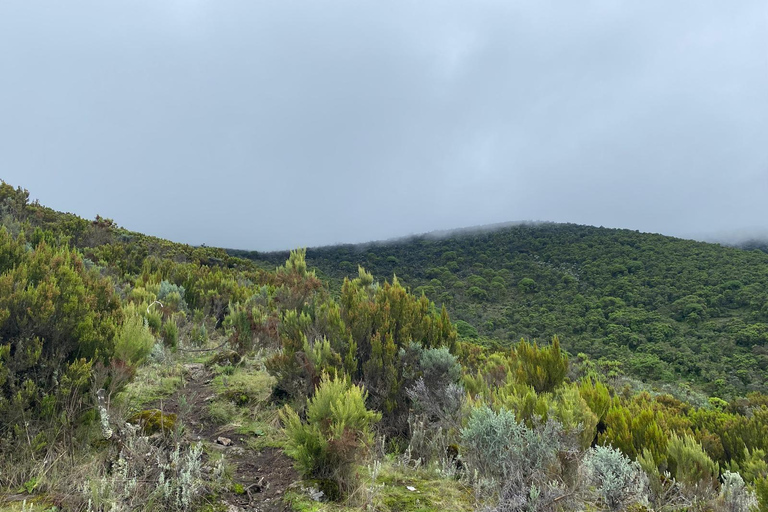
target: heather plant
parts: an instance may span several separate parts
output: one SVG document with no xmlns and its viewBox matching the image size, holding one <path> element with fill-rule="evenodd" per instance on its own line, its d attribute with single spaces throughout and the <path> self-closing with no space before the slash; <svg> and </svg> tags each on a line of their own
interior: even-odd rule
<svg viewBox="0 0 768 512">
<path fill-rule="evenodd" d="M 124 308 L 124 319 L 123 324 L 120 328 L 115 339 L 114 358 L 133 365 L 141 364 L 149 355 L 155 342 L 155 339 L 150 330 L 140 310 L 136 305 L 129 303 Z"/>
<path fill-rule="evenodd" d="M 330 377 L 325 374 L 311 399 L 307 400 L 306 422 L 288 405 L 280 413 L 288 440 L 286 452 L 296 459 L 298 468 L 305 476 L 320 480 L 325 494 L 337 500 L 352 490 L 356 483 L 355 465 L 362 459 L 366 449 L 371 445 L 373 438 L 371 427 L 381 418 L 381 414 L 365 409 L 366 393 L 359 386 L 351 385 L 345 376 Z"/>
<path fill-rule="evenodd" d="M 768 475 L 768 464 L 765 450 L 757 449 L 750 450 L 745 447 L 740 461 L 732 460 L 724 465 L 728 471 L 741 474 L 747 482 L 753 482 L 762 476 Z"/>
<path fill-rule="evenodd" d="M 43 238 L 35 247 L 29 246 L 23 233 L 14 238 L 0 226 L 0 452 L 23 463 L 35 459 L 35 454 L 60 437 L 73 438 L 75 429 L 84 421 L 91 404 L 88 392 L 94 364 L 98 362 L 108 364 L 113 355 L 115 338 L 123 318 L 123 312 L 110 280 L 100 276 L 96 270 L 88 270 L 77 252 L 66 246 L 58 247 L 49 246 Z M 14 475 L 1 475 L 0 479 L 23 477 L 24 471 L 20 466 Z"/>
<path fill-rule="evenodd" d="M 179 334 L 179 329 L 177 324 L 175 318 L 171 317 L 162 326 L 162 337 L 164 344 L 168 347 L 172 349 L 176 348 L 178 344 Z"/>
<path fill-rule="evenodd" d="M 452 347 L 457 336 L 444 307 L 439 313 L 426 297 L 415 298 L 395 279 L 380 286 L 373 281 L 372 275 L 360 268 L 357 279 L 344 281 L 340 299 L 341 317 L 348 328 L 355 347 L 355 359 L 360 362 L 353 378 L 363 381 L 370 394 L 369 404 L 375 409 L 385 413 L 387 431 L 397 435 L 407 428 L 408 402 L 405 391 L 409 383 L 400 356 L 400 350 L 414 343 L 424 348 Z"/>
<path fill-rule="evenodd" d="M 354 382 L 362 383 L 368 391 L 368 406 L 385 414 L 385 421 L 381 426 L 388 434 L 402 436 L 407 433 L 408 399 L 407 390 L 422 373 L 421 356 L 425 357 L 425 369 L 430 376 L 451 380 L 458 378 L 459 366 L 448 350 L 434 353 L 420 351 L 453 346 L 456 334 L 444 309 L 439 314 L 429 300 L 412 296 L 395 278 L 392 283 L 377 284 L 371 275 L 360 268 L 358 278 L 344 281 L 338 303 L 306 282 L 314 277 L 306 271 L 302 253 L 293 253 L 285 266 L 277 271 L 284 294 L 295 288 L 296 295 L 302 298 L 300 307 L 290 308 L 297 297 L 289 299 L 276 293 L 275 300 L 280 310 L 279 332 L 282 350 L 271 357 L 266 363 L 268 369 L 277 379 L 276 394 L 297 398 L 310 395 L 323 371 L 345 373 Z"/>
<path fill-rule="evenodd" d="M 655 461 L 653 456 L 648 449 L 644 449 L 642 454 L 638 456 L 636 460 L 645 473 L 648 479 L 647 493 L 650 506 L 655 510 L 667 510 L 674 509 L 691 504 L 683 492 L 680 485 L 668 471 L 661 471 Z"/>
<path fill-rule="evenodd" d="M 763 476 L 757 479 L 756 478 L 754 485 L 755 489 L 755 493 L 758 501 L 758 508 L 760 512 L 764 512 L 768 511 L 768 476 Z"/>
<path fill-rule="evenodd" d="M 607 386 L 598 380 L 591 378 L 585 378 L 579 384 L 578 390 L 581 396 L 598 419 L 598 425 L 604 430 L 607 413 L 611 406 L 612 400 Z"/>
<path fill-rule="evenodd" d="M 515 349 L 515 353 L 519 361 L 517 368 L 519 380 L 531 386 L 538 392 L 547 392 L 552 391 L 563 382 L 567 374 L 568 366 L 568 359 L 561 349 L 558 337 L 554 336 L 550 345 L 545 347 L 540 347 L 534 342 L 532 344 L 522 339 Z"/>
<path fill-rule="evenodd" d="M 711 488 L 716 486 L 719 467 L 706 453 L 699 442 L 689 435 L 678 436 L 674 434 L 669 438 L 668 449 L 668 461 L 670 473 L 680 482 L 690 488 Z"/>
</svg>

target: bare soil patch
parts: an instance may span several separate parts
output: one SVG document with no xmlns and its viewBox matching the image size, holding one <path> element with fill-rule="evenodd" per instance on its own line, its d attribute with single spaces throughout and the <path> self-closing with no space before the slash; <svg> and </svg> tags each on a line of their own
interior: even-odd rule
<svg viewBox="0 0 768 512">
<path fill-rule="evenodd" d="M 201 441 L 211 450 L 222 452 L 231 468 L 233 487 L 220 495 L 220 499 L 228 508 L 228 512 L 244 511 L 263 512 L 281 512 L 291 510 L 282 500 L 287 489 L 300 479 L 293 465 L 293 461 L 277 448 L 267 447 L 260 450 L 251 449 L 247 444 L 257 436 L 238 433 L 230 426 L 217 426 L 208 418 L 208 404 L 217 396 L 212 384 L 213 373 L 202 364 L 187 364 L 185 368 L 185 383 L 172 395 L 151 405 L 167 413 L 175 413 L 183 422 L 185 429 L 183 435 L 191 442 Z M 216 441 L 221 437 L 231 441 L 227 446 Z"/>
</svg>

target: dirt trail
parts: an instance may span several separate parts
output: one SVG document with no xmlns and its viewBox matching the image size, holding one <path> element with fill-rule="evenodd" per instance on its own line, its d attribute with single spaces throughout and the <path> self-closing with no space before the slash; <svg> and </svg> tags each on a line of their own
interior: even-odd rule
<svg viewBox="0 0 768 512">
<path fill-rule="evenodd" d="M 172 395 L 151 405 L 168 413 L 176 413 L 184 423 L 185 429 L 184 436 L 191 441 L 202 441 L 210 448 L 222 452 L 233 471 L 232 478 L 233 484 L 241 484 L 243 491 L 240 495 L 231 489 L 220 495 L 220 500 L 228 506 L 228 512 L 280 512 L 292 510 L 281 499 L 290 485 L 299 480 L 299 475 L 293 467 L 293 461 L 279 449 L 268 447 L 257 451 L 248 447 L 247 442 L 252 436 L 237 433 L 229 426 L 217 427 L 207 417 L 208 404 L 216 395 L 211 383 L 213 375 L 204 364 L 185 364 L 185 384 Z M 229 439 L 232 443 L 226 446 L 216 442 L 220 438 Z"/>
</svg>

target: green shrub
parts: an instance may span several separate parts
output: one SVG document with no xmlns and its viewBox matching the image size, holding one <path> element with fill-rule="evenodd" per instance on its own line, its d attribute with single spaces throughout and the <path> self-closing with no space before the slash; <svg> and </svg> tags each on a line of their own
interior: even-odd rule
<svg viewBox="0 0 768 512">
<path fill-rule="evenodd" d="M 114 353 L 115 358 L 133 365 L 139 365 L 147 358 L 150 353 L 155 342 L 155 340 L 144 318 L 138 308 L 134 304 L 129 304 L 124 308 L 125 318 L 116 337 Z"/>
<path fill-rule="evenodd" d="M 670 473 L 679 481 L 690 486 L 696 486 L 700 484 L 707 486 L 715 486 L 719 472 L 719 467 L 706 453 L 699 442 L 689 435 L 678 436 L 674 434 L 670 437 L 668 444 L 668 460 Z"/>
<path fill-rule="evenodd" d="M 454 323 L 459 337 L 464 338 L 476 338 L 479 336 L 478 332 L 475 327 L 463 320 L 459 320 Z"/>
<path fill-rule="evenodd" d="M 178 333 L 179 335 L 178 327 L 174 319 L 170 319 L 162 326 L 162 336 L 165 346 L 172 348 L 176 348 L 178 343 Z"/>
<path fill-rule="evenodd" d="M 420 364 L 422 376 L 430 387 L 441 387 L 458 382 L 461 376 L 461 367 L 456 358 L 446 346 L 439 348 L 428 348 L 423 350 L 420 360 Z"/>
<path fill-rule="evenodd" d="M 162 327 L 162 316 L 160 312 L 153 308 L 151 308 L 145 315 L 147 322 L 148 327 L 150 328 L 152 332 L 156 334 L 160 334 Z"/>
<path fill-rule="evenodd" d="M 0 227 L 0 451 L 29 461 L 35 457 L 15 448 L 17 442 L 27 450 L 47 445 L 45 429 L 61 437 L 70 435 L 91 405 L 87 394 L 90 388 L 94 363 L 99 362 L 107 365 L 113 354 L 115 337 L 124 314 L 110 279 L 100 276 L 97 270 L 88 270 L 79 254 L 67 246 L 51 247 L 43 240 L 34 248 L 28 245 L 23 233 L 16 237 L 11 236 L 4 227 Z M 1 483 L 8 475 L 0 475 Z"/>
<path fill-rule="evenodd" d="M 538 392 L 549 392 L 561 384 L 566 376 L 568 368 L 568 357 L 561 351 L 558 336 L 553 336 L 551 345 L 544 347 L 539 347 L 534 341 L 533 345 L 522 339 L 514 350 L 520 363 L 518 367 L 518 379 L 522 382 L 531 386 Z"/>
<path fill-rule="evenodd" d="M 302 421 L 298 414 L 287 405 L 280 415 L 288 438 L 286 452 L 297 460 L 298 467 L 304 476 L 327 482 L 326 487 L 338 489 L 339 496 L 346 495 L 354 486 L 354 465 L 361 459 L 364 449 L 372 443 L 371 426 L 381 418 L 380 414 L 367 410 L 365 406 L 366 394 L 360 386 L 350 385 L 346 377 L 330 377 L 324 375 L 313 397 L 307 401 L 306 423 Z"/>
<path fill-rule="evenodd" d="M 755 490 L 759 505 L 759 512 L 768 512 L 768 475 L 759 478 L 755 480 Z"/>
<path fill-rule="evenodd" d="M 581 396 L 586 402 L 591 410 L 597 417 L 599 422 L 604 424 L 607 414 L 610 409 L 612 401 L 608 388 L 602 382 L 589 378 L 585 378 L 579 385 L 578 389 Z"/>
<path fill-rule="evenodd" d="M 161 301 L 164 305 L 164 306 L 172 308 L 176 311 L 187 311 L 188 307 L 185 298 L 185 288 L 169 282 L 170 281 L 163 280 L 160 284 L 159 290 L 157 294 L 157 300 Z"/>
<path fill-rule="evenodd" d="M 204 346 L 208 339 L 207 327 L 203 324 L 197 324 L 192 327 L 190 334 L 190 341 L 192 345 L 197 346 Z"/>
</svg>

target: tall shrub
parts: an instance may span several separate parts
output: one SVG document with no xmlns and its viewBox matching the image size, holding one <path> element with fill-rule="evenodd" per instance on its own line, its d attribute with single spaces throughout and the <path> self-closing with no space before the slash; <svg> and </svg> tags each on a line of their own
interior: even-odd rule
<svg viewBox="0 0 768 512">
<path fill-rule="evenodd" d="M 331 377 L 324 375 L 313 397 L 307 400 L 306 422 L 288 405 L 280 414 L 288 439 L 286 452 L 296 460 L 299 470 L 307 477 L 319 479 L 324 492 L 333 499 L 338 499 L 353 489 L 355 482 L 355 464 L 361 460 L 366 449 L 372 442 L 372 425 L 381 419 L 381 414 L 365 409 L 366 393 L 359 386 L 351 385 L 345 376 Z"/>
</svg>

